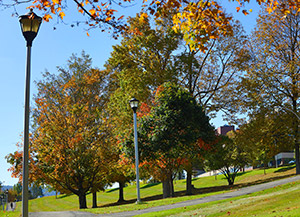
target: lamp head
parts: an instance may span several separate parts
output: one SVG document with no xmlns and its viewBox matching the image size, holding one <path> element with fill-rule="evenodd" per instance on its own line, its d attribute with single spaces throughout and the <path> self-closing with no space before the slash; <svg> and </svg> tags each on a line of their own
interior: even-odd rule
<svg viewBox="0 0 300 217">
<path fill-rule="evenodd" d="M 32 9 L 31 9 L 29 13 L 25 15 L 20 16 L 19 19 L 23 35 L 27 42 L 27 46 L 32 46 L 32 42 L 36 36 L 39 30 L 41 22 L 42 22 L 42 18 L 38 16 L 34 13 Z"/>
<path fill-rule="evenodd" d="M 139 100 L 135 99 L 137 98 L 132 98 L 129 102 L 131 107 L 134 112 L 135 114 L 138 107 Z"/>
</svg>

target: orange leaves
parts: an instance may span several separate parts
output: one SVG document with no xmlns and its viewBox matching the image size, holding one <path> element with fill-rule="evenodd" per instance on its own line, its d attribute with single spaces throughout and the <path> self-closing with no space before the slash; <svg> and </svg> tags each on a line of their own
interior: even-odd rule
<svg viewBox="0 0 300 217">
<path fill-rule="evenodd" d="M 186 42 L 191 45 L 191 48 L 199 48 L 204 51 L 206 48 L 207 41 L 212 38 L 217 38 L 221 35 L 231 32 L 230 25 L 231 18 L 226 15 L 216 0 L 197 1 L 173 0 L 152 0 L 147 3 L 148 1 L 143 0 L 144 4 L 141 13 L 141 22 L 148 16 L 143 12 L 147 10 L 147 11 L 156 18 L 167 16 L 171 13 L 175 13 L 173 18 L 174 26 L 174 30 L 182 32 L 184 35 Z M 112 1 L 86 0 L 82 0 L 80 3 L 78 0 L 74 0 L 77 4 L 79 13 L 90 15 L 90 20 L 86 23 L 94 26 L 104 22 L 110 26 L 115 31 L 121 31 L 126 30 L 126 24 L 120 23 L 124 16 L 123 15 L 118 18 L 114 16 L 117 6 L 130 4 L 132 0 L 125 0 L 116 2 Z M 52 17 L 53 14 L 57 15 L 62 19 L 64 18 L 65 8 L 64 1 L 60 0 L 33 0 L 31 7 L 36 8 L 45 12 L 44 17 L 44 21 L 49 21 Z M 277 8 L 281 10 L 286 14 L 292 10 L 296 10 L 300 11 L 300 0 L 288 0 L 284 1 L 274 0 L 252 0 L 261 5 L 265 5 L 268 12 L 271 13 Z M 240 10 L 245 4 L 251 0 L 235 0 L 241 5 L 235 9 L 246 15 L 250 12 L 246 9 Z M 101 27 L 104 32 L 105 27 Z M 140 32 L 136 31 L 137 35 Z"/>
<path fill-rule="evenodd" d="M 242 12 L 244 15 L 248 15 L 249 14 L 247 10 L 243 10 Z"/>
<path fill-rule="evenodd" d="M 35 149 L 33 153 L 38 155 L 39 161 L 34 162 L 40 170 L 36 170 L 36 174 L 39 174 L 45 183 L 52 185 L 58 180 L 64 188 L 70 190 L 71 186 L 76 189 L 77 183 L 74 183 L 76 179 L 67 179 L 64 177 L 73 177 L 79 174 L 83 177 L 83 184 L 88 190 L 92 185 L 97 188 L 98 179 L 93 178 L 93 183 L 89 184 L 92 177 L 98 177 L 105 172 L 111 163 L 110 158 L 112 148 L 110 147 L 107 123 L 105 122 L 106 116 L 102 117 L 104 102 L 102 92 L 104 75 L 100 70 L 91 68 L 91 61 L 87 54 L 83 53 L 81 58 L 77 58 L 74 54 L 68 63 L 69 68 L 64 69 L 64 72 L 57 76 L 49 73 L 44 74 L 45 80 L 38 82 L 38 96 L 35 98 L 36 106 L 34 113 L 35 130 L 36 136 L 32 144 Z M 85 63 L 84 67 L 81 63 Z M 65 183 L 69 181 L 73 183 Z"/>
<path fill-rule="evenodd" d="M 96 12 L 96 10 L 95 9 L 92 9 L 90 10 L 89 11 L 92 16 L 95 16 Z"/>
<path fill-rule="evenodd" d="M 123 15 L 119 17 L 118 20 L 118 21 L 123 19 L 124 17 L 124 15 Z"/>
<path fill-rule="evenodd" d="M 60 12 L 59 15 L 60 18 L 63 19 L 65 15 L 65 13 L 64 12 Z"/>
<path fill-rule="evenodd" d="M 295 10 L 299 12 L 300 6 L 300 1 L 298 0 L 288 0 L 284 1 L 274 0 L 256 0 L 256 2 L 260 5 L 264 5 L 268 13 L 272 13 L 277 9 L 281 10 L 284 14 L 287 14 L 291 12 L 291 10 Z M 235 0 L 243 7 L 245 2 L 249 2 L 251 0 Z M 248 13 L 246 9 L 244 14 L 246 14 Z M 250 9 L 249 11 L 251 12 Z"/>
<path fill-rule="evenodd" d="M 138 113 L 137 111 L 137 115 L 138 117 L 142 117 L 148 115 L 149 115 L 151 109 L 149 105 L 143 102 L 142 101 L 140 108 Z"/>
<path fill-rule="evenodd" d="M 105 18 L 105 22 L 109 22 L 112 18 L 113 17 L 108 16 Z"/>
<path fill-rule="evenodd" d="M 52 19 L 52 16 L 49 14 L 45 14 L 47 15 L 44 15 L 43 19 L 47 22 L 51 19 Z"/>
<path fill-rule="evenodd" d="M 203 51 L 207 50 L 206 43 L 212 38 L 217 38 L 221 35 L 227 34 L 231 32 L 231 24 L 230 26 L 231 17 L 226 15 L 220 5 L 215 1 L 200 1 L 196 3 L 191 3 L 182 8 L 182 10 L 173 16 L 174 30 L 183 33 L 185 41 L 189 44 L 192 49 L 198 48 Z"/>
</svg>

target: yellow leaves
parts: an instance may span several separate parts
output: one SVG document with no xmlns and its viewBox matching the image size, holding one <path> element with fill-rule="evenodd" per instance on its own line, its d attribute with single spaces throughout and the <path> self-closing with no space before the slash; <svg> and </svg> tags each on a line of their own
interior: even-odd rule
<svg viewBox="0 0 300 217">
<path fill-rule="evenodd" d="M 140 24 L 141 23 L 145 23 L 147 18 L 148 18 L 148 17 L 147 13 L 141 13 L 139 19 Z"/>
<path fill-rule="evenodd" d="M 60 12 L 59 15 L 60 18 L 63 19 L 65 15 L 65 13 L 64 12 Z"/>
<path fill-rule="evenodd" d="M 196 3 L 191 3 L 184 7 L 182 11 L 178 13 L 173 16 L 173 29 L 175 32 L 179 32 L 183 33 L 185 41 L 190 45 L 191 49 L 197 48 L 205 52 L 207 40 L 218 38 L 219 35 L 223 35 L 227 34 L 231 32 L 231 28 L 230 23 L 231 17 L 227 16 L 223 11 L 220 5 L 215 1 L 205 2 L 207 1 L 199 1 Z"/>
</svg>

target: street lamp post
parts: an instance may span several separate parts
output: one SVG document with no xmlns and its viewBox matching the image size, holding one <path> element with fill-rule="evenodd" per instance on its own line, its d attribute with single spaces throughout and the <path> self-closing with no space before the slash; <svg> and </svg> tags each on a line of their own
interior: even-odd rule
<svg viewBox="0 0 300 217">
<path fill-rule="evenodd" d="M 137 99 L 133 98 L 130 101 L 130 105 L 133 111 L 134 125 L 134 135 L 135 153 L 135 161 L 136 173 L 136 177 L 137 195 L 137 201 L 135 202 L 139 203 L 141 202 L 140 195 L 139 177 L 139 167 L 138 150 L 138 146 L 137 129 L 137 120 L 136 109 L 137 111 L 139 101 Z"/>
<path fill-rule="evenodd" d="M 6 210 L 8 210 L 8 193 L 9 195 L 8 188 L 5 192 L 6 198 Z"/>
<path fill-rule="evenodd" d="M 4 195 L 1 195 L 0 198 L 3 211 L 4 211 Z"/>
<path fill-rule="evenodd" d="M 28 217 L 28 181 L 29 171 L 28 167 L 29 151 L 29 121 L 30 115 L 29 117 L 30 94 L 30 71 L 31 51 L 32 43 L 34 39 L 37 35 L 40 25 L 42 21 L 42 18 L 33 13 L 32 8 L 29 13 L 25 15 L 20 16 L 19 19 L 23 35 L 27 43 L 27 64 L 26 71 L 25 94 L 25 106 L 24 129 L 24 137 L 23 160 L 23 177 L 22 184 L 23 182 L 22 191 L 22 217 Z"/>
</svg>

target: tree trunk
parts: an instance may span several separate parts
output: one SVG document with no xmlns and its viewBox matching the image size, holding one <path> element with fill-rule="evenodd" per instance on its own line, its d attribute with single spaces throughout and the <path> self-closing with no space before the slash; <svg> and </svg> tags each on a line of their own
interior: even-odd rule
<svg viewBox="0 0 300 217">
<path fill-rule="evenodd" d="M 169 181 L 171 193 L 171 197 L 175 197 L 174 186 L 172 175 L 171 176 Z"/>
<path fill-rule="evenodd" d="M 119 182 L 119 197 L 118 202 L 124 202 L 125 201 L 124 198 L 124 182 Z"/>
<path fill-rule="evenodd" d="M 229 184 L 230 186 L 234 184 L 235 176 L 235 175 L 228 173 L 230 174 L 227 174 L 226 178 L 228 182 L 228 186 Z"/>
<path fill-rule="evenodd" d="M 172 173 L 171 175 L 168 175 L 166 180 L 165 180 L 162 182 L 163 186 L 163 198 L 166 198 L 175 196 L 174 189 L 173 181 L 172 177 Z"/>
<path fill-rule="evenodd" d="M 227 180 L 228 180 L 228 185 L 230 185 L 230 186 L 234 184 L 234 178 L 230 176 L 229 177 Z"/>
<path fill-rule="evenodd" d="M 86 209 L 87 207 L 86 198 L 86 194 L 85 193 L 81 193 L 78 195 L 79 199 L 79 208 L 82 209 Z"/>
<path fill-rule="evenodd" d="M 167 198 L 171 196 L 171 194 L 170 183 L 168 179 L 167 179 L 162 182 L 163 186 L 162 184 L 163 188 L 163 198 Z"/>
<path fill-rule="evenodd" d="M 192 171 L 187 171 L 186 186 L 186 195 L 192 195 Z"/>
<path fill-rule="evenodd" d="M 295 153 L 296 169 L 296 173 L 297 175 L 300 174 L 300 161 L 299 144 L 300 143 L 299 138 L 299 116 L 298 116 L 293 119 L 294 136 L 295 142 Z M 296 115 L 297 113 L 297 101 L 295 100 L 293 100 L 293 110 Z"/>
<path fill-rule="evenodd" d="M 97 192 L 94 192 L 92 193 L 93 197 L 93 203 L 92 208 L 97 208 Z"/>
<path fill-rule="evenodd" d="M 299 175 L 300 173 L 300 160 L 299 145 L 299 139 L 296 138 L 298 141 L 295 142 L 295 152 L 296 168 L 296 175 Z"/>
</svg>

